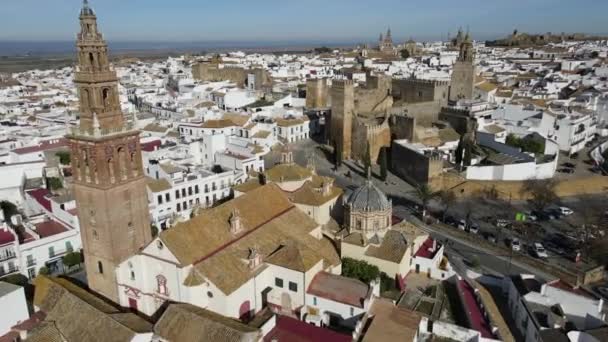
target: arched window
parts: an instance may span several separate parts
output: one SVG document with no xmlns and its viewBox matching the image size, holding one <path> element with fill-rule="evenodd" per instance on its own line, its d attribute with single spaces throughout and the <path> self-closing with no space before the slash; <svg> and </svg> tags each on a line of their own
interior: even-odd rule
<svg viewBox="0 0 608 342">
<path fill-rule="evenodd" d="M 93 69 L 95 66 L 95 58 L 93 53 L 91 51 L 89 54 L 89 61 L 91 69 Z"/>
<path fill-rule="evenodd" d="M 90 106 L 90 95 L 88 90 L 87 89 L 83 89 L 82 92 L 82 107 L 87 108 Z"/>
<path fill-rule="evenodd" d="M 123 147 L 118 148 L 118 156 L 119 172 L 121 179 L 126 179 L 127 177 L 127 165 L 126 154 Z"/>
<path fill-rule="evenodd" d="M 111 103 L 110 98 L 110 89 L 108 88 L 104 88 L 102 91 L 102 96 L 104 107 L 104 108 L 109 109 Z"/>
<path fill-rule="evenodd" d="M 107 162 L 109 177 L 110 175 L 110 180 L 113 184 L 115 177 L 115 173 L 113 159 L 111 158 L 109 158 Z"/>
</svg>

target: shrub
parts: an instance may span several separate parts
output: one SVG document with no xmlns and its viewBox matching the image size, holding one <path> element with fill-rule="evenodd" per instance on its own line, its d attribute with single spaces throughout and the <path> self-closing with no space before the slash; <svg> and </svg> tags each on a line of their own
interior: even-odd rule
<svg viewBox="0 0 608 342">
<path fill-rule="evenodd" d="M 51 190 L 55 190 L 62 189 L 63 187 L 63 183 L 61 180 L 61 179 L 54 177 L 50 177 L 48 178 L 47 179 L 48 186 Z"/>
<path fill-rule="evenodd" d="M 64 151 L 60 151 L 56 153 L 56 156 L 59 157 L 60 164 L 65 165 L 69 165 L 71 162 L 71 157 L 70 152 Z"/>
<path fill-rule="evenodd" d="M 374 280 L 380 276 L 380 272 L 377 266 L 372 265 L 364 261 L 361 261 L 349 258 L 342 258 L 342 275 L 351 278 L 358 279 L 365 283 L 369 283 Z"/>
<path fill-rule="evenodd" d="M 50 270 L 45 266 L 44 266 L 40 268 L 38 272 L 39 275 L 48 275 L 50 274 Z"/>
<path fill-rule="evenodd" d="M 82 262 L 82 257 L 81 253 L 77 252 L 73 252 L 66 254 L 63 258 L 63 264 L 68 267 L 72 267 L 78 265 Z"/>
</svg>

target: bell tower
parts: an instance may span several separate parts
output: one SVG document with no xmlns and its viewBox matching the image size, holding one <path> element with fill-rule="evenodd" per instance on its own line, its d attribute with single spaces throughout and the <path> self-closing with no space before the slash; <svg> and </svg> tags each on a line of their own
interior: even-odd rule
<svg viewBox="0 0 608 342">
<path fill-rule="evenodd" d="M 83 245 L 88 284 L 91 289 L 116 302 L 118 297 L 115 269 L 118 264 L 137 252 L 152 240 L 148 204 L 142 165 L 139 132 L 133 128 L 133 123 L 126 120 L 121 110 L 118 92 L 118 83 L 116 74 L 109 62 L 107 45 L 97 26 L 97 19 L 87 0 L 85 0 L 80 15 L 80 32 L 77 37 L 78 63 L 74 78 L 80 104 L 80 126 L 69 129 L 67 136 L 70 144 L 73 176 L 73 186 L 77 207 Z"/>
<path fill-rule="evenodd" d="M 449 100 L 452 102 L 456 102 L 459 100 L 472 100 L 473 98 L 475 77 L 474 54 L 474 47 L 469 33 L 468 32 L 459 47 L 459 56 L 454 65 L 451 80 Z"/>
</svg>

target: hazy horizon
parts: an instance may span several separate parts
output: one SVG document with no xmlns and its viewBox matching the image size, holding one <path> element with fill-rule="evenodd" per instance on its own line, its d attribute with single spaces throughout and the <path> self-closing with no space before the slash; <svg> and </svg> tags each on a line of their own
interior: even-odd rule
<svg viewBox="0 0 608 342">
<path fill-rule="evenodd" d="M 449 32 L 454 36 L 459 27 L 469 28 L 475 40 L 485 40 L 503 36 L 517 29 L 521 32 L 575 32 L 592 33 L 606 31 L 604 15 L 608 10 L 608 1 L 586 0 L 558 3 L 554 0 L 513 0 L 505 2 L 489 2 L 485 0 L 439 0 L 428 2 L 401 0 L 386 0 L 373 2 L 360 0 L 310 0 L 306 2 L 290 2 L 274 0 L 215 2 L 204 2 L 196 0 L 182 0 L 175 2 L 160 0 L 89 0 L 97 15 L 101 30 L 109 42 L 305 42 L 350 43 L 375 41 L 380 33 L 391 27 L 396 42 L 412 38 L 419 40 L 446 40 Z M 82 0 L 21 0 L 3 2 L 2 7 L 3 19 L 0 23 L 0 41 L 38 42 L 49 41 L 73 41 L 79 28 L 78 15 Z"/>
</svg>

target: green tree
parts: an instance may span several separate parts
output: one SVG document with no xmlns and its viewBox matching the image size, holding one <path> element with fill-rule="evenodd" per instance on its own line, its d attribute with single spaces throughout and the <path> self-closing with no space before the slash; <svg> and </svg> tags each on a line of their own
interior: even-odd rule
<svg viewBox="0 0 608 342">
<path fill-rule="evenodd" d="M 1 209 L 4 216 L 6 222 L 10 222 L 10 218 L 14 215 L 19 214 L 19 212 L 16 205 L 11 202 L 4 200 L 0 202 L 0 209 Z"/>
<path fill-rule="evenodd" d="M 82 256 L 80 252 L 70 252 L 72 253 L 67 253 L 63 258 L 62 260 L 64 265 L 68 267 L 69 268 L 79 265 L 82 263 Z"/>
<path fill-rule="evenodd" d="M 532 179 L 525 181 L 520 192 L 530 194 L 530 202 L 535 209 L 539 211 L 543 211 L 546 207 L 558 199 L 558 197 L 555 191 L 557 184 L 555 180 L 551 179 L 539 180 Z"/>
<path fill-rule="evenodd" d="M 369 283 L 373 280 L 378 278 L 380 274 L 378 267 L 370 264 L 364 261 L 357 260 L 350 258 L 342 258 L 342 275 L 346 277 L 351 278 L 358 279 L 365 283 Z"/>
<path fill-rule="evenodd" d="M 258 175 L 258 180 L 260 185 L 265 185 L 267 183 L 266 176 L 263 172 L 260 172 Z"/>
<path fill-rule="evenodd" d="M 70 152 L 66 151 L 60 151 L 56 153 L 56 156 L 59 158 L 60 164 L 65 165 L 69 165 L 71 162 L 71 156 Z"/>
<path fill-rule="evenodd" d="M 44 266 L 40 268 L 38 272 L 39 275 L 50 275 L 50 270 L 45 266 Z"/>
<path fill-rule="evenodd" d="M 48 177 L 47 180 L 48 188 L 50 188 L 52 190 L 56 190 L 61 189 L 63 188 L 63 184 L 61 180 L 61 179 L 54 177 Z"/>
<path fill-rule="evenodd" d="M 388 166 L 387 149 L 383 147 L 380 151 L 380 166 L 381 180 L 386 181 L 388 174 Z"/>
<path fill-rule="evenodd" d="M 156 237 L 158 235 L 159 231 L 158 227 L 154 225 L 151 225 L 151 233 L 152 237 Z"/>
<path fill-rule="evenodd" d="M 426 184 L 419 184 L 416 188 L 416 194 L 418 198 L 422 204 L 422 218 L 425 218 L 428 205 L 428 204 L 433 198 L 437 196 L 437 193 L 433 192 L 430 187 Z"/>
<path fill-rule="evenodd" d="M 400 52 L 400 54 L 401 58 L 406 59 L 410 57 L 410 54 L 408 50 L 406 49 L 402 49 Z"/>
</svg>

